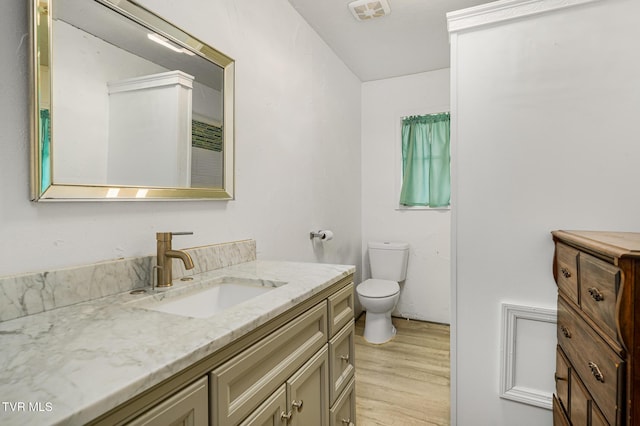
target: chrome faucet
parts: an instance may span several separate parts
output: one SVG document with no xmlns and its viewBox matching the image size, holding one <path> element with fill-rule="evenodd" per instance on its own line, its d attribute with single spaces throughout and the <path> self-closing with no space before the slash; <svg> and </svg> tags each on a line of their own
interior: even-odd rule
<svg viewBox="0 0 640 426">
<path fill-rule="evenodd" d="M 193 260 L 187 252 L 182 250 L 172 250 L 172 235 L 192 235 L 194 232 L 156 232 L 157 246 L 157 265 L 153 267 L 157 272 L 157 287 L 168 287 L 172 286 L 172 258 L 182 259 L 185 269 L 189 270 L 194 268 Z"/>
</svg>

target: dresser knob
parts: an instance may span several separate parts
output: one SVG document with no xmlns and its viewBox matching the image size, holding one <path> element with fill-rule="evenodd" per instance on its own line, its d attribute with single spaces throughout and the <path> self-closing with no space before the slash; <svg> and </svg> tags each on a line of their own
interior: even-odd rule
<svg viewBox="0 0 640 426">
<path fill-rule="evenodd" d="M 562 275 L 566 278 L 572 277 L 570 276 L 572 275 L 571 273 L 567 268 L 562 267 L 561 270 Z"/>
<path fill-rule="evenodd" d="M 595 377 L 598 382 L 604 383 L 604 377 L 597 364 L 593 363 L 594 362 L 589 362 L 588 364 L 594 377 Z"/>
<path fill-rule="evenodd" d="M 293 400 L 291 404 L 293 404 L 291 405 L 297 409 L 297 411 L 301 411 L 303 407 L 303 400 L 297 400 L 299 401 Z"/>
<path fill-rule="evenodd" d="M 588 289 L 588 291 L 593 300 L 594 299 L 597 302 L 604 300 L 604 296 L 603 295 L 597 288 L 593 287 L 592 287 Z"/>
<path fill-rule="evenodd" d="M 567 327 L 563 325 L 560 325 L 560 329 L 565 337 L 567 338 L 571 338 L 571 333 Z"/>
</svg>

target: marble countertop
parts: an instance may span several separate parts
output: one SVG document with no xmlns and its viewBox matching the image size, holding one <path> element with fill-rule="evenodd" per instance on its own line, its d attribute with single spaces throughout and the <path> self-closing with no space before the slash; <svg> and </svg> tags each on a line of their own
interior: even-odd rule
<svg viewBox="0 0 640 426">
<path fill-rule="evenodd" d="M 0 323 L 0 425 L 79 425 L 88 422 L 226 345 L 355 271 L 354 266 L 287 262 L 253 261 L 195 275 L 194 280 L 187 283 L 177 281 L 169 292 L 225 277 L 234 277 L 264 281 L 266 286 L 276 282 L 288 283 L 208 318 L 192 318 L 144 309 L 135 301 L 150 295 L 132 295 L 128 292 Z"/>
</svg>

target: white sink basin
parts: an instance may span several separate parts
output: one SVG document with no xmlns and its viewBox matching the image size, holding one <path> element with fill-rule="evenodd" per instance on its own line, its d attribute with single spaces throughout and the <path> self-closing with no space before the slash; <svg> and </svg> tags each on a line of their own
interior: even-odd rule
<svg viewBox="0 0 640 426">
<path fill-rule="evenodd" d="M 224 310 L 264 294 L 285 283 L 278 283 L 270 282 L 268 286 L 257 280 L 240 280 L 236 282 L 232 279 L 227 278 L 208 285 L 180 292 L 181 291 L 162 293 L 152 297 L 152 300 L 140 300 L 136 305 L 146 309 L 195 318 L 207 318 Z"/>
</svg>

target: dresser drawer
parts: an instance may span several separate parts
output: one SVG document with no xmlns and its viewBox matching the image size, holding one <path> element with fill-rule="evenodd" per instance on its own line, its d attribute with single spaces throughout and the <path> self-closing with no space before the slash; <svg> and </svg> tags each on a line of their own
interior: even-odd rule
<svg viewBox="0 0 640 426">
<path fill-rule="evenodd" d="M 609 422 L 615 423 L 619 409 L 623 406 L 622 387 L 625 362 L 611 350 L 601 337 L 597 335 L 589 325 L 582 320 L 566 301 L 558 297 L 558 341 L 573 368 L 577 372 L 589 393 L 602 410 L 604 415 Z M 573 398 L 570 403 L 572 413 L 574 410 L 574 403 Z M 573 385 L 570 393 L 573 397 Z"/>
<path fill-rule="evenodd" d="M 587 254 L 581 253 L 579 258 L 580 272 L 580 300 L 582 310 L 590 316 L 606 334 L 615 339 L 617 338 L 616 315 L 615 317 L 617 295 L 619 290 L 621 274 L 619 268 Z"/>
<path fill-rule="evenodd" d="M 570 375 L 569 363 L 562 351 L 559 345 L 556 351 L 556 370 L 555 374 L 556 390 L 556 395 L 559 402 L 566 412 L 569 408 L 569 373 Z"/>
<path fill-rule="evenodd" d="M 562 407 L 558 401 L 555 395 L 553 395 L 553 426 L 571 426 Z"/>
<path fill-rule="evenodd" d="M 570 387 L 571 391 L 571 407 L 570 420 L 572 425 L 606 426 L 610 425 L 596 404 L 592 399 L 585 387 L 575 372 L 571 371 L 571 383 Z"/>
<path fill-rule="evenodd" d="M 333 337 L 338 331 L 352 319 L 353 319 L 355 314 L 354 303 L 354 294 L 353 283 L 349 283 L 346 287 L 329 297 L 328 302 L 329 330 L 329 337 Z"/>
<path fill-rule="evenodd" d="M 589 394 L 574 371 L 571 371 L 571 379 L 570 396 L 571 400 L 569 417 L 573 425 L 588 425 L 589 399 L 590 401 Z"/>
<path fill-rule="evenodd" d="M 609 426 L 610 424 L 606 420 L 603 414 L 597 406 L 596 404 L 592 403 L 591 406 L 591 426 Z"/>
<path fill-rule="evenodd" d="M 562 292 L 571 300 L 577 304 L 579 303 L 578 296 L 578 275 L 577 271 L 579 251 L 569 246 L 558 242 L 556 245 L 556 273 L 558 288 Z"/>
<path fill-rule="evenodd" d="M 355 356 L 354 352 L 355 348 L 355 343 L 354 339 L 355 331 L 354 321 L 353 320 L 348 324 L 335 336 L 329 341 L 329 352 L 330 398 L 330 404 L 334 403 L 338 396 L 348 384 L 355 372 Z"/>
</svg>

